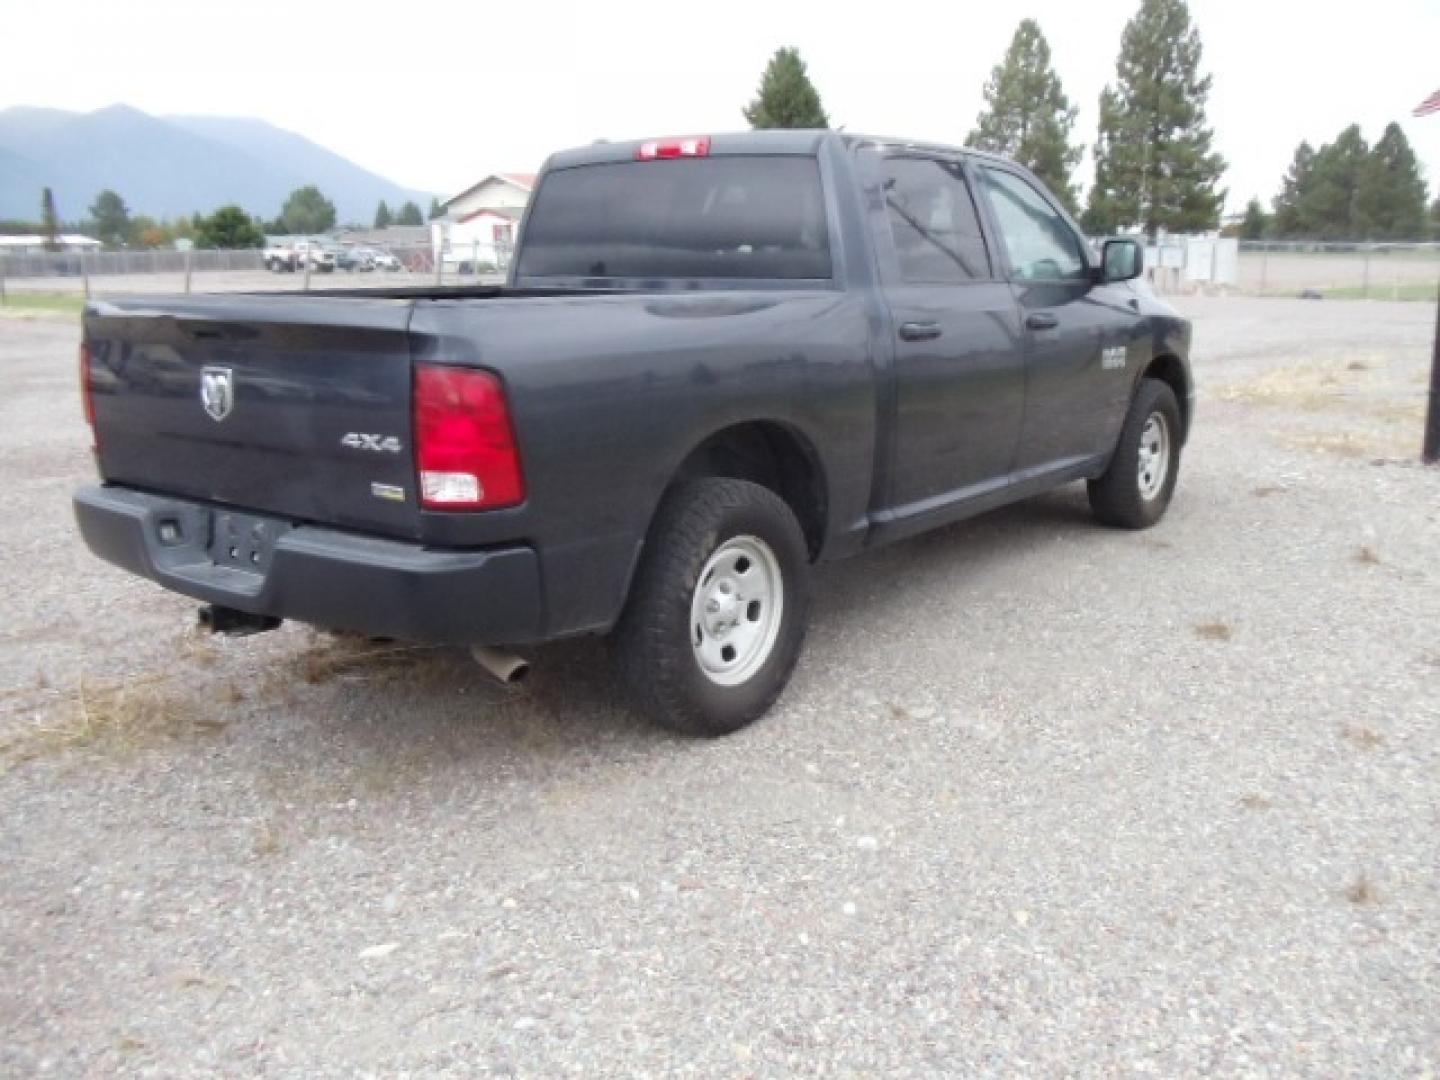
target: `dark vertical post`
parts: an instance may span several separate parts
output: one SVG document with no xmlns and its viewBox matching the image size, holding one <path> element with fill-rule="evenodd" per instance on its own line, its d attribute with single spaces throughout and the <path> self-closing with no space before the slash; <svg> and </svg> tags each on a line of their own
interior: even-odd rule
<svg viewBox="0 0 1440 1080">
<path fill-rule="evenodd" d="M 1433 347 L 1428 406 L 1422 455 L 1422 463 L 1429 465 L 1440 464 L 1440 288 L 1437 288 L 1437 313 L 1435 338 Z"/>
</svg>

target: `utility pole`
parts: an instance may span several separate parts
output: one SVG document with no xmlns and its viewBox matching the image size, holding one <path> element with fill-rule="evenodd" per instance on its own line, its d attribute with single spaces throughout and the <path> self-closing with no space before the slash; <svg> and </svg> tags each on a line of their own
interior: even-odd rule
<svg viewBox="0 0 1440 1080">
<path fill-rule="evenodd" d="M 1437 316 L 1435 337 L 1433 347 L 1427 414 L 1422 451 L 1422 462 L 1427 465 L 1440 465 L 1440 286 L 1437 286 Z M 1418 105 L 1411 114 L 1417 118 L 1440 113 L 1440 89 Z"/>
<path fill-rule="evenodd" d="M 1437 306 L 1436 329 L 1433 347 L 1427 415 L 1422 453 L 1422 462 L 1427 465 L 1440 465 L 1440 286 L 1437 286 Z"/>
</svg>

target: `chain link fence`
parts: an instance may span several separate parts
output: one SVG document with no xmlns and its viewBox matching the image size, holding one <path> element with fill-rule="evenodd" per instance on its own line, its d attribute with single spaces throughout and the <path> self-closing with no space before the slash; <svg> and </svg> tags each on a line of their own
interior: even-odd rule
<svg viewBox="0 0 1440 1080">
<path fill-rule="evenodd" d="M 1146 277 L 1157 291 L 1172 294 L 1207 293 L 1342 299 L 1434 300 L 1440 290 L 1440 243 L 1405 243 L 1253 241 L 1208 237 L 1164 236 L 1147 248 Z"/>
<path fill-rule="evenodd" d="M 387 243 L 372 241 L 347 246 L 378 255 L 329 271 L 301 266 L 291 271 L 266 270 L 260 249 L 0 253 L 0 303 L 6 295 L 41 294 L 115 295 L 125 293 L 212 292 L 382 287 L 403 284 L 500 283 L 513 253 L 509 243 L 463 243 L 445 246 L 438 257 L 430 242 Z M 1147 247 L 1145 277 L 1157 292 L 1175 295 L 1202 293 L 1233 295 L 1431 301 L 1440 289 L 1440 244 L 1282 242 L 1171 236 Z"/>
<path fill-rule="evenodd" d="M 219 250 L 80 251 L 0 253 L 0 303 L 8 296 L 22 299 L 25 294 L 98 296 L 131 293 L 199 293 L 256 290 L 309 291 L 422 284 L 499 283 L 510 258 L 509 245 L 466 245 L 463 251 L 445 252 L 438 261 L 431 243 L 372 243 L 335 246 L 339 265 L 332 269 L 299 265 L 277 269 L 267 269 L 261 249 Z"/>
</svg>

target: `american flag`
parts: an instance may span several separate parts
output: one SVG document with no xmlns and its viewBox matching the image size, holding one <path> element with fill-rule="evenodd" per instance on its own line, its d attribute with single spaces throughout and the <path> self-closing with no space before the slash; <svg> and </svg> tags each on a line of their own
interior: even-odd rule
<svg viewBox="0 0 1440 1080">
<path fill-rule="evenodd" d="M 1422 117 L 1433 113 L 1440 112 L 1440 90 L 1437 90 L 1418 105 L 1413 111 L 1414 117 Z"/>
</svg>

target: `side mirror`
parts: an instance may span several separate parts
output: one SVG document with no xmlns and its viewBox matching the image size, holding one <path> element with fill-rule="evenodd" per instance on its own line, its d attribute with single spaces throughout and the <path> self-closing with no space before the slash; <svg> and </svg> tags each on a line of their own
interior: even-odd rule
<svg viewBox="0 0 1440 1080">
<path fill-rule="evenodd" d="M 1111 239 L 1103 243 L 1100 278 L 1103 283 L 1120 282 L 1129 280 L 1139 277 L 1143 269 L 1143 250 L 1134 239 Z"/>
</svg>

